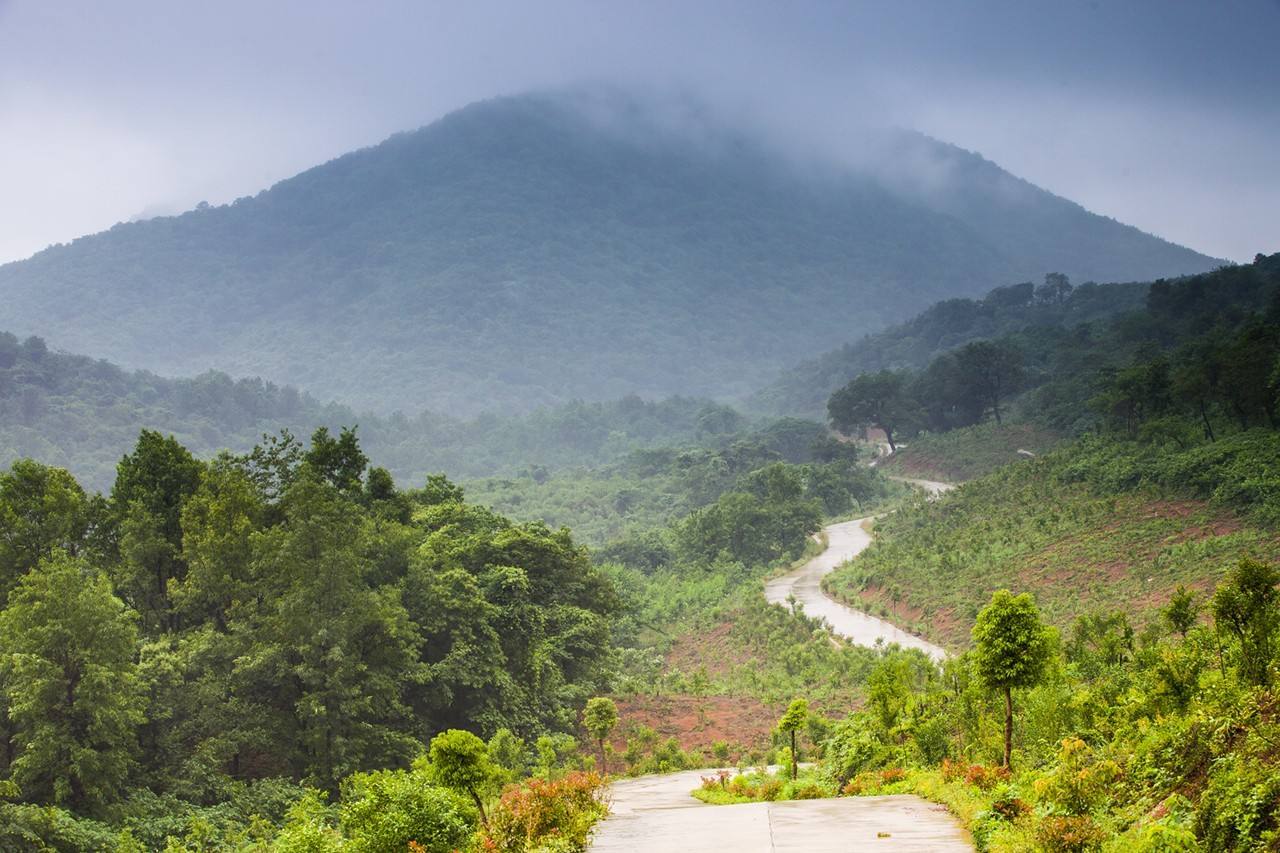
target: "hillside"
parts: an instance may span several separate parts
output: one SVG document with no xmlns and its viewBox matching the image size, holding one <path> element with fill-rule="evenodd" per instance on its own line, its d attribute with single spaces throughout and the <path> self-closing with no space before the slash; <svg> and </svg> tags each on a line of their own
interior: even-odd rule
<svg viewBox="0 0 1280 853">
<path fill-rule="evenodd" d="M 302 439 L 322 425 L 335 434 L 343 427 L 357 427 L 361 441 L 398 482 L 419 486 L 429 473 L 446 472 L 455 477 L 541 477 L 545 469 L 609 463 L 632 451 L 653 446 L 717 445 L 737 433 L 746 421 L 729 407 L 687 397 L 648 402 L 633 396 L 606 403 L 572 402 L 515 416 L 462 419 L 431 413 L 378 417 L 258 379 L 234 379 L 220 372 L 207 372 L 191 379 L 169 379 L 144 371 L 128 371 L 106 361 L 51 350 L 42 338 L 19 339 L 0 331 L 0 468 L 22 457 L 69 469 L 89 489 L 104 490 L 113 482 L 118 460 L 133 446 L 142 428 L 174 435 L 200 457 L 207 458 L 224 449 L 242 454 L 267 435 L 287 428 Z"/>
<path fill-rule="evenodd" d="M 1135 280 L 1209 269 L 1215 261 L 1092 213 L 1026 183 L 973 154 L 909 133 L 872 145 L 875 174 L 804 164 L 706 119 L 691 133 L 649 119 L 645 110 L 622 98 L 583 110 L 568 96 L 522 96 L 475 103 L 428 126 L 326 163 L 235 203 L 116 227 L 0 268 L 0 290 L 11 331 L 165 375 L 195 375 L 212 368 L 236 375 L 260 375 L 361 409 L 415 411 L 427 408 L 457 415 L 635 394 L 743 395 L 772 377 L 776 369 L 908 316 L 939 299 L 984 293 L 993 285 L 1060 271 L 1078 280 Z M 924 156 L 942 179 L 925 190 L 903 176 Z"/>
<path fill-rule="evenodd" d="M 961 647 L 967 642 L 969 624 L 992 591 L 1003 587 L 1033 591 L 1049 618 L 1065 629 L 1082 611 L 1123 610 L 1140 623 L 1181 584 L 1208 591 L 1243 557 L 1271 562 L 1280 557 L 1276 488 L 1280 462 L 1280 376 L 1280 254 L 1203 275 L 1153 284 L 1142 308 L 1081 329 L 1008 335 L 987 346 L 1020 360 L 1021 398 L 1005 405 L 1004 424 L 988 419 L 988 404 L 967 405 L 966 349 L 942 355 L 905 385 L 896 411 L 908 413 L 933 407 L 944 416 L 933 434 L 914 439 L 886 465 L 901 472 L 978 478 L 940 501 L 902 511 L 878 525 L 879 540 L 860 559 L 827 579 L 829 589 L 844 599 L 892 611 L 927 636 Z M 945 428 L 958 411 L 974 417 L 957 428 Z M 1053 435 L 1085 434 L 1052 450 Z M 928 378 L 944 377 L 944 392 L 933 391 Z M 1019 448 L 1043 454 L 1028 459 Z"/>
<path fill-rule="evenodd" d="M 936 356 L 971 341 L 1044 328 L 1067 328 L 1099 320 L 1141 307 L 1149 287 L 1146 283 L 1099 285 L 1087 282 L 1071 290 L 1064 300 L 1045 295 L 1044 284 L 1037 288 L 1031 281 L 994 289 L 981 299 L 953 298 L 936 303 L 909 320 L 873 333 L 790 368 L 745 400 L 750 410 L 774 414 L 825 417 L 828 396 L 856 374 L 886 369 L 923 368 Z"/>
<path fill-rule="evenodd" d="M 973 618 L 996 588 L 1032 591 L 1047 617 L 1065 631 L 1080 614 L 1124 610 L 1139 625 L 1149 622 L 1180 583 L 1208 592 L 1242 556 L 1274 563 L 1280 556 L 1273 490 L 1280 452 L 1280 436 L 1259 430 L 1181 452 L 1101 438 L 1065 448 L 1043 458 L 1016 463 L 966 485 L 940 501 L 904 510 L 877 523 L 877 541 L 858 561 L 830 576 L 827 589 L 842 599 L 892 616 L 925 636 L 958 649 L 967 646 Z"/>
</svg>

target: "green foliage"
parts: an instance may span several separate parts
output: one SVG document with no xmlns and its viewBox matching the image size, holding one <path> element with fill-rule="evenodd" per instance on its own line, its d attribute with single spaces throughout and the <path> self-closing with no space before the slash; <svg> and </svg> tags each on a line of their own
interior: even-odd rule
<svg viewBox="0 0 1280 853">
<path fill-rule="evenodd" d="M 444 787 L 471 795 L 484 819 L 484 811 L 480 793 L 493 778 L 495 770 L 489 759 L 486 743 L 475 735 L 463 730 L 451 729 L 435 736 L 430 743 L 427 772 L 430 777 Z"/>
<path fill-rule="evenodd" d="M 1211 607 L 1216 625 L 1231 634 L 1239 645 L 1238 665 L 1244 681 L 1259 686 L 1271 684 L 1275 653 L 1276 634 L 1280 626 L 1280 572 L 1273 566 L 1244 557 L 1213 596 Z"/>
<path fill-rule="evenodd" d="M 1169 627 L 1184 637 L 1196 622 L 1199 614 L 1199 606 L 1195 592 L 1180 584 L 1175 590 L 1162 614 Z"/>
<path fill-rule="evenodd" d="M 803 728 L 807 720 L 809 712 L 807 700 L 802 699 L 794 699 L 778 722 L 778 730 L 785 733 L 795 732 Z"/>
<path fill-rule="evenodd" d="M 1030 595 L 1025 593 L 1015 596 L 1007 590 L 999 590 L 993 594 L 990 604 L 980 612 L 973 629 L 975 651 L 974 662 L 977 676 L 991 688 L 1001 690 L 1009 688 L 1033 686 L 1042 679 L 1052 649 L 1051 638 Z"/>
<path fill-rule="evenodd" d="M 31 460 L 18 460 L 8 472 L 0 473 L 0 606 L 21 576 L 35 567 L 40 560 L 50 558 L 59 549 L 73 553 L 84 540 L 90 520 L 90 509 L 84 491 L 66 471 L 46 466 Z"/>
<path fill-rule="evenodd" d="M 594 773 L 578 771 L 557 780 L 533 779 L 507 790 L 493 809 L 490 819 L 482 834 L 483 849 L 509 853 L 525 853 L 529 851 L 544 851 L 548 853 L 574 853 L 586 849 L 589 832 L 593 824 L 607 814 L 608 810 L 604 778 Z"/>
<path fill-rule="evenodd" d="M 600 746 L 601 771 L 607 774 L 607 760 L 605 752 L 605 741 L 618 723 L 618 711 L 614 702 L 607 697 L 596 697 L 589 700 L 584 708 L 582 720 L 583 727 Z"/>
<path fill-rule="evenodd" d="M 325 427 L 328 441 L 342 442 L 340 426 L 360 422 L 360 444 L 402 482 L 421 483 L 436 472 L 447 470 L 459 477 L 522 476 L 533 471 L 612 462 L 635 450 L 666 445 L 715 445 L 744 428 L 743 418 L 727 406 L 699 399 L 677 397 L 651 403 L 632 394 L 608 403 L 569 402 L 520 414 L 482 415 L 467 420 L 430 412 L 377 417 L 258 379 L 235 380 L 214 371 L 189 379 L 165 379 L 146 372 L 131 372 L 88 357 L 46 351 L 36 362 L 26 346 L 18 346 L 10 364 L 0 360 L 0 465 L 27 457 L 71 471 L 87 488 L 110 491 L 120 457 L 135 447 L 141 428 L 172 436 L 204 459 L 228 448 L 238 453 L 260 446 L 253 461 L 259 487 L 272 499 L 281 484 L 275 474 L 300 462 L 305 448 L 286 429 L 291 426 L 306 434 Z M 12 336 L 0 331 L 0 350 Z M 27 400 L 39 402 L 24 415 Z"/>
<path fill-rule="evenodd" d="M 346 841 L 341 849 L 358 853 L 379 853 L 392 850 L 407 850 L 411 841 L 429 853 L 449 853 L 466 847 L 476 826 L 477 812 L 469 801 L 452 792 L 431 784 L 428 769 L 416 764 L 412 771 L 384 771 L 356 774 L 344 781 L 342 803 L 339 809 L 339 824 Z"/>
<path fill-rule="evenodd" d="M 0 670 L 16 754 L 8 771 L 24 795 L 35 800 L 67 805 L 75 809 L 99 809 L 119 798 L 135 758 L 134 728 L 143 720 L 134 655 L 136 640 L 135 617 L 112 592 L 109 581 L 80 560 L 58 552 L 21 578 L 0 618 L 0 645 L 4 650 Z"/>
<path fill-rule="evenodd" d="M 1068 328 L 1098 321 L 1141 307 L 1148 288 L 1144 283 L 1100 285 L 1089 282 L 1074 288 L 1065 299 L 1041 300 L 1030 281 L 992 290 L 982 299 L 947 299 L 936 303 L 910 320 L 866 336 L 791 369 L 749 399 L 749 409 L 820 417 L 831 394 L 858 374 L 907 368 L 924 369 L 933 358 L 973 340 L 997 338 L 1027 329 Z"/>
<path fill-rule="evenodd" d="M 832 394 L 827 407 L 829 420 L 838 431 L 851 435 L 873 427 L 884 431 L 891 450 L 896 450 L 894 433 L 914 424 L 917 419 L 917 403 L 909 397 L 906 386 L 909 375 L 885 370 L 874 374 L 866 373 L 858 375 L 846 385 Z"/>
<path fill-rule="evenodd" d="M 4 656 L 0 663 L 0 785 L 16 781 L 14 819 L 26 836 L 54 839 L 84 814 L 109 816 L 142 849 L 258 849 L 267 843 L 302 781 L 334 795 L 346 784 L 345 809 L 359 790 L 386 799 L 402 795 L 416 783 L 370 771 L 403 766 L 422 749 L 415 733 L 461 725 L 487 733 L 508 730 L 493 746 L 509 760 L 504 771 L 514 781 L 528 764 L 514 730 L 534 734 L 574 725 L 572 709 L 600 691 L 609 677 L 610 621 L 621 606 L 615 590 L 566 531 L 513 522 L 462 501 L 461 491 L 443 478 L 432 479 L 422 500 L 398 490 L 386 471 L 370 470 L 352 431 L 303 449 L 287 435 L 244 456 L 222 455 L 205 465 L 172 439 L 146 433 L 121 464 L 122 478 L 110 501 L 87 501 L 67 474 L 21 462 L 0 483 L 0 506 L 18 520 L 5 552 L 15 569 L 40 558 L 20 576 L 0 617 Z M 339 811 L 304 802 L 283 835 L 301 849 L 357 843 Z M 27 805 L 64 804 L 79 815 L 40 823 Z M 473 792 L 488 797 L 499 779 Z"/>
</svg>

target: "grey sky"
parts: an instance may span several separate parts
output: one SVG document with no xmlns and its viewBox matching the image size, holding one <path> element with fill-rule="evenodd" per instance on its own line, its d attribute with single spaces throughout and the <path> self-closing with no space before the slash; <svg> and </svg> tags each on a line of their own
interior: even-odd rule
<svg viewBox="0 0 1280 853">
<path fill-rule="evenodd" d="M 1213 255 L 1248 261 L 1258 251 L 1280 251 L 1280 2 L 1273 0 L 1058 2 L 770 2 L 699 0 L 355 3 L 150 0 L 0 0 L 0 262 L 141 214 L 162 213 L 250 194 L 285 176 L 483 97 L 584 82 L 692 93 L 798 142 L 836 148 L 848 123 L 867 119 L 911 127 L 978 152 L 1023 177 L 1103 213 Z"/>
</svg>

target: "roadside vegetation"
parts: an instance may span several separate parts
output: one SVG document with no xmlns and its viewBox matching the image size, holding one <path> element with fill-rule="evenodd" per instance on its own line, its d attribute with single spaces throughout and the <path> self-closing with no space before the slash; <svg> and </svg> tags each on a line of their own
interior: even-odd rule
<svg viewBox="0 0 1280 853">
<path fill-rule="evenodd" d="M 946 805 L 969 827 L 981 851 L 1248 851 L 1270 849 L 1280 840 L 1280 803 L 1275 766 L 1280 727 L 1275 689 L 1280 673 L 1280 571 L 1270 564 L 1242 558 L 1210 595 L 1181 589 L 1150 627 L 1136 631 L 1123 611 L 1082 614 L 1062 633 L 1042 621 L 1031 596 L 998 591 L 980 614 L 973 635 L 974 649 L 937 666 L 902 656 L 883 659 L 866 680 L 866 705 L 815 737 L 817 764 L 789 786 L 780 772 L 760 770 L 707 777 L 694 796 L 712 804 L 819 796 L 915 793 Z"/>
</svg>

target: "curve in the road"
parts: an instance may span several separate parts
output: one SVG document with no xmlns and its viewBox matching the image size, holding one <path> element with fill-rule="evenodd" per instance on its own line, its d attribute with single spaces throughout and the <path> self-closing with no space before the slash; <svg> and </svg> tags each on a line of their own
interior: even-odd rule
<svg viewBox="0 0 1280 853">
<path fill-rule="evenodd" d="M 611 816 L 597 827 L 591 847 L 593 853 L 672 853 L 676 851 L 733 851 L 737 853 L 818 853 L 860 851 L 970 853 L 973 848 L 964 830 L 945 808 L 910 795 L 767 802 L 709 807 L 689 796 L 700 784 L 700 776 L 716 771 L 691 771 L 619 781 L 613 783 Z"/>
<path fill-rule="evenodd" d="M 845 605 L 828 596 L 822 589 L 822 579 L 840 565 L 855 557 L 871 544 L 872 538 L 866 528 L 873 516 L 830 525 L 824 528 L 828 544 L 824 551 L 796 569 L 768 582 L 765 588 L 765 596 L 769 602 L 787 606 L 792 599 L 802 605 L 806 615 L 824 618 L 836 633 L 859 645 L 874 646 L 879 642 L 896 643 L 905 648 L 917 648 L 939 662 L 946 657 L 946 651 L 938 646 L 904 631 L 891 623 Z M 918 486 L 935 496 L 952 488 L 950 484 L 932 481 L 895 478 Z"/>
</svg>

